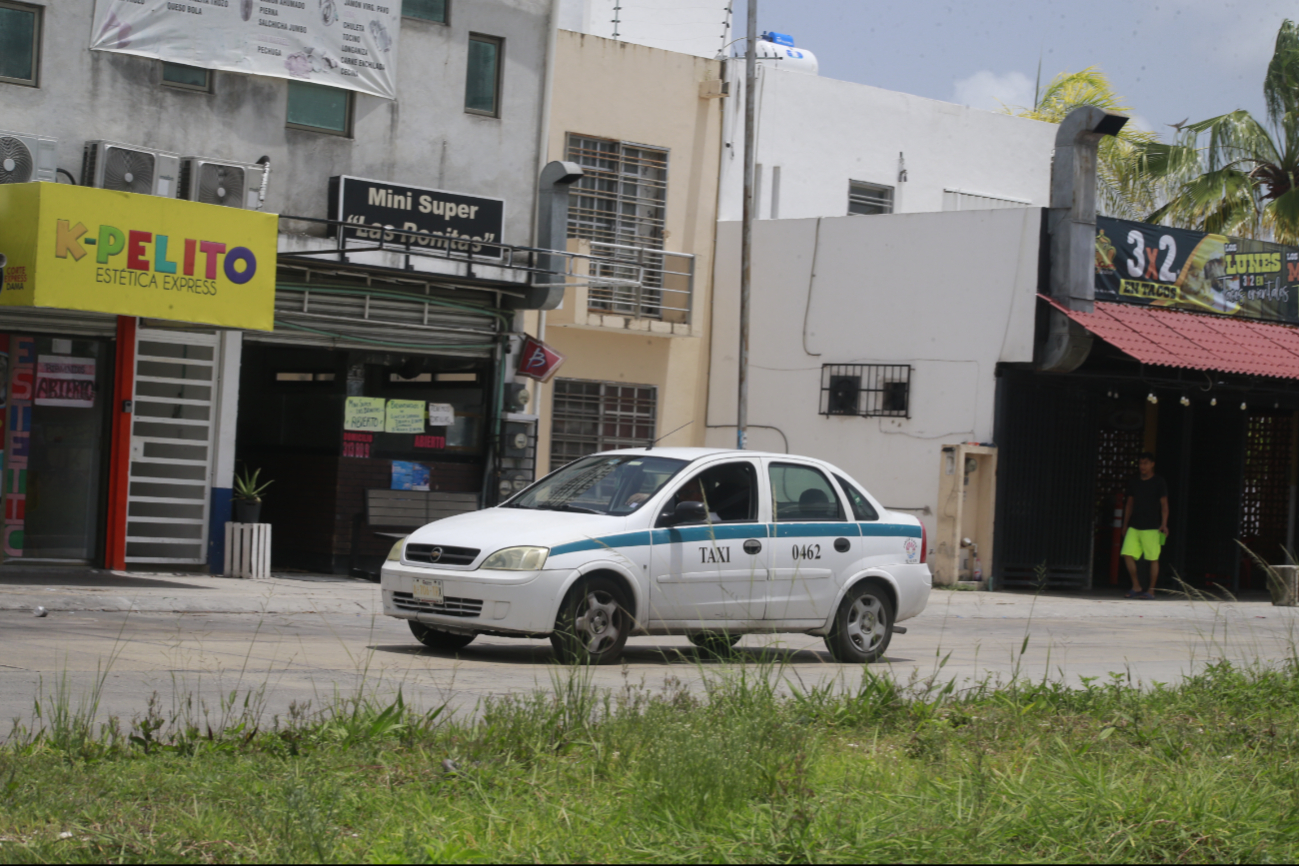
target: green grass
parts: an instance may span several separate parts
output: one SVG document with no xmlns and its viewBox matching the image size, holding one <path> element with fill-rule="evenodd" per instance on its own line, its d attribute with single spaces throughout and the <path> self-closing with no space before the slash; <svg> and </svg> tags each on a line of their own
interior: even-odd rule
<svg viewBox="0 0 1299 866">
<path fill-rule="evenodd" d="M 1050 683 L 956 688 L 952 683 L 904 688 L 867 670 L 853 689 L 790 690 L 781 669 L 728 664 L 707 675 L 704 694 L 670 680 L 662 689 L 593 690 L 581 669 L 556 672 L 553 690 L 489 702 L 470 718 L 355 700 L 258 722 L 257 702 L 230 695 L 211 729 L 189 703 L 163 712 L 154 703 L 132 723 L 93 725 L 56 693 L 32 728 L 17 727 L 0 751 L 0 862 L 163 861 L 907 861 L 1296 861 L 1299 850 L 1299 663 L 1245 670 L 1222 662 L 1178 684 L 1137 688 L 1120 674 L 1073 689 Z"/>
</svg>

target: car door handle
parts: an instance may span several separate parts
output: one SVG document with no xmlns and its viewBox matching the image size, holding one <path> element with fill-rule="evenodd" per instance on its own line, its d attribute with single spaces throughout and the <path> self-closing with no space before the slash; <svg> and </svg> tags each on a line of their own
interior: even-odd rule
<svg viewBox="0 0 1299 866">
<path fill-rule="evenodd" d="M 755 539 L 748 539 L 743 544 L 743 549 L 746 554 L 754 555 L 760 553 L 762 549 L 761 543 Z"/>
<path fill-rule="evenodd" d="M 834 541 L 834 547 L 837 552 L 844 553 L 850 549 L 851 545 L 849 539 L 840 537 Z"/>
</svg>

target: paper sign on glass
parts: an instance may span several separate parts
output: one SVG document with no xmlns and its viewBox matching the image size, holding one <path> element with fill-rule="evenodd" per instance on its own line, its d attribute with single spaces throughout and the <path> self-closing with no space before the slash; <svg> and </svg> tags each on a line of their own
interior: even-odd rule
<svg viewBox="0 0 1299 866">
<path fill-rule="evenodd" d="M 428 403 L 428 425 L 432 427 L 447 426 L 452 426 L 455 422 L 455 412 L 452 404 L 438 403 Z"/>
<path fill-rule="evenodd" d="M 384 398 L 366 397 L 347 397 L 345 407 L 344 430 L 362 430 L 382 432 L 385 428 L 385 402 Z"/>
<path fill-rule="evenodd" d="M 387 401 L 386 420 L 383 430 L 388 433 L 408 434 L 412 433 L 419 434 L 424 432 L 424 416 L 425 406 L 423 401 L 394 399 Z"/>
<path fill-rule="evenodd" d="M 35 405 L 64 407 L 93 408 L 95 400 L 96 359 L 54 355 L 42 355 L 38 357 L 36 386 L 34 400 Z"/>
</svg>

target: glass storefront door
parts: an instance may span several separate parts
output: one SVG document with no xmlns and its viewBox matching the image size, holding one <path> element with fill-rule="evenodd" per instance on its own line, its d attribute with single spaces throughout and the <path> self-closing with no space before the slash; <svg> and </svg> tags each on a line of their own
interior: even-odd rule
<svg viewBox="0 0 1299 866">
<path fill-rule="evenodd" d="M 5 560 L 61 560 L 90 561 L 98 557 L 104 502 L 107 408 L 112 396 L 113 343 L 103 339 L 14 334 L 0 334 L 0 350 L 3 354 L 4 478 L 4 522 L 2 551 Z"/>
</svg>

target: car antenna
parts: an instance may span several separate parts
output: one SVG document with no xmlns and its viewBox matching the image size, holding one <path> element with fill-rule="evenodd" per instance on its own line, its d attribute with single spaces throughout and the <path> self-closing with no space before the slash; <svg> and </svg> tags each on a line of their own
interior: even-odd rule
<svg viewBox="0 0 1299 866">
<path fill-rule="evenodd" d="M 663 439 L 683 429 L 693 423 L 693 419 L 669 432 L 649 441 L 646 447 L 647 451 L 652 450 L 653 446 Z"/>
</svg>

